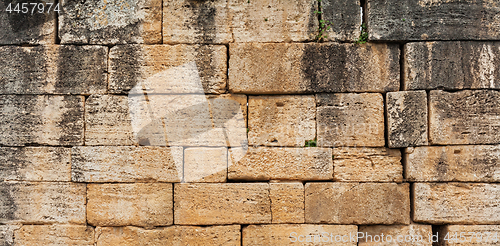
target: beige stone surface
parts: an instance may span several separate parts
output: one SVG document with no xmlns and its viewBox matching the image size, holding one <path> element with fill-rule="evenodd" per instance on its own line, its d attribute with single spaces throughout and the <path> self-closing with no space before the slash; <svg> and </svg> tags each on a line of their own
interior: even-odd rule
<svg viewBox="0 0 500 246">
<path fill-rule="evenodd" d="M 161 227 L 149 230 L 136 227 L 96 227 L 97 246 L 134 246 L 138 245 L 149 246 L 171 246 L 212 245 L 228 245 L 226 246 L 241 245 L 240 225 L 228 225 L 226 226 L 211 226 L 207 227 L 191 226 L 179 226 Z"/>
<path fill-rule="evenodd" d="M 384 132 L 384 108 L 382 95 L 377 93 L 367 93 L 355 94 L 352 93 L 348 94 L 317 94 L 317 113 L 316 117 L 317 125 L 318 146 L 323 147 L 384 147 L 385 143 Z"/>
<path fill-rule="evenodd" d="M 498 205 L 500 202 L 500 184 L 465 183 L 413 183 L 413 221 L 418 222 L 434 224 L 496 224 L 500 223 L 500 208 Z"/>
<path fill-rule="evenodd" d="M 2 182 L 0 185 L 0 211 L 0 223 L 15 223 L 36 224 L 59 223 L 86 224 L 86 185 L 78 183 L 52 182 Z"/>
<path fill-rule="evenodd" d="M 361 246 L 391 246 L 395 245 L 406 246 L 432 246 L 433 244 L 428 239 L 433 236 L 432 225 L 412 224 L 409 225 L 395 225 L 385 226 L 381 225 L 367 226 L 360 226 L 358 231 L 364 234 L 359 234 L 360 237 L 358 245 Z M 375 237 L 377 234 L 379 237 Z"/>
<path fill-rule="evenodd" d="M 312 223 L 354 224 L 360 225 L 373 224 L 410 224 L 410 203 L 409 184 L 381 183 L 341 183 L 325 182 L 323 183 L 307 183 L 305 186 L 305 223 Z"/>
<path fill-rule="evenodd" d="M 315 119 L 316 111 L 315 99 L 314 96 L 250 96 L 248 105 L 249 117 L 248 124 L 249 130 L 248 135 L 249 145 L 279 146 L 282 147 L 292 146 L 301 147 L 305 146 L 305 141 L 314 140 L 316 133 L 316 123 Z"/>
<path fill-rule="evenodd" d="M 0 225 L 0 245 L 5 246 L 10 246 L 14 245 L 14 231 L 19 229 L 22 226 L 18 224 L 13 224 L 15 225 Z"/>
<path fill-rule="evenodd" d="M 228 157 L 227 152 L 227 148 L 222 147 L 218 148 L 198 147 L 193 148 L 186 148 L 184 151 L 184 182 L 207 182 L 211 183 L 218 182 L 225 182 L 227 178 Z"/>
<path fill-rule="evenodd" d="M 90 225 L 97 226 L 123 226 L 132 225 L 144 227 L 149 227 L 171 225 L 173 222 L 173 207 L 172 184 L 166 183 L 135 183 L 133 184 L 88 184 L 87 189 L 87 220 Z"/>
<path fill-rule="evenodd" d="M 74 182 L 85 182 L 89 183 L 96 182 L 180 182 L 183 174 L 183 151 L 182 147 L 125 146 L 78 146 L 71 149 L 71 180 Z"/>
<path fill-rule="evenodd" d="M 304 223 L 304 185 L 300 182 L 280 182 L 278 183 L 270 183 L 270 197 L 271 201 L 272 223 L 276 223 L 280 224 L 287 223 Z"/>
<path fill-rule="evenodd" d="M 288 224 L 282 224 L 278 225 L 250 225 L 244 228 L 243 229 L 243 245 L 255 246 L 260 245 L 274 245 L 278 246 L 285 245 L 351 245 L 357 245 L 356 240 L 357 226 L 353 225 L 324 225 L 302 224 L 298 225 Z M 350 235 L 354 236 L 354 240 L 351 241 Z M 344 241 L 342 241 L 342 236 L 344 236 Z M 335 236 L 338 236 L 336 241 Z"/>
<path fill-rule="evenodd" d="M 264 147 L 249 147 L 248 149 L 236 148 L 229 148 L 229 154 L 228 179 L 239 180 L 331 180 L 333 176 L 332 154 L 331 149 L 327 148 L 305 147 L 307 148 L 286 148 Z"/>
<path fill-rule="evenodd" d="M 174 184 L 174 212 L 175 224 L 184 225 L 241 224 L 252 224 L 271 223 L 271 204 L 269 196 L 269 184 L 265 183 L 219 183 L 215 184 L 203 183 L 198 184 Z"/>
<path fill-rule="evenodd" d="M 94 228 L 82 225 L 23 225 L 20 229 L 15 231 L 15 245 L 32 246 L 42 245 L 51 246 L 64 246 L 68 245 L 77 246 L 94 246 Z"/>
<path fill-rule="evenodd" d="M 480 245 L 489 246 L 498 245 L 500 242 L 499 236 L 500 232 L 500 225 L 447 225 L 443 226 L 439 232 L 440 236 L 439 242 L 438 246 L 450 246 L 454 245 L 467 246 Z M 448 234 L 447 240 L 444 240 L 447 234 Z"/>
<path fill-rule="evenodd" d="M 402 182 L 403 178 L 403 166 L 401 162 L 401 152 L 399 149 L 379 148 L 358 148 L 347 147 L 343 148 L 333 148 L 334 180 L 342 182 Z"/>
</svg>

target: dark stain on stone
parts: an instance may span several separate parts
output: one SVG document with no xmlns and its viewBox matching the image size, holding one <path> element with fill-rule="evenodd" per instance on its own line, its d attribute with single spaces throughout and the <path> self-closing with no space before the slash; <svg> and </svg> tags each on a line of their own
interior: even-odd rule
<svg viewBox="0 0 500 246">
<path fill-rule="evenodd" d="M 47 80 L 48 68 L 49 64 L 47 64 L 47 49 L 43 46 L 38 46 L 32 48 L 18 48 L 17 52 L 19 61 L 19 65 L 18 69 L 22 74 L 22 79 L 20 84 L 20 88 L 16 92 L 20 94 L 27 94 L 38 93 L 43 92 L 43 88 L 48 84 Z M 30 49 L 30 51 L 25 50 Z"/>
<path fill-rule="evenodd" d="M 61 133 L 63 133 L 58 140 L 61 145 L 78 145 L 82 144 L 83 140 L 84 116 L 84 110 L 82 106 L 83 97 L 78 96 L 64 96 L 65 111 L 62 116 L 59 122 L 57 122 L 57 126 L 61 129 Z"/>
<path fill-rule="evenodd" d="M 447 161 L 447 156 L 445 151 L 442 151 L 437 163 L 436 168 L 437 174 L 435 174 L 435 178 L 436 176 L 438 180 L 445 180 L 447 176 L 447 171 L 448 173 L 449 167 Z"/>
<path fill-rule="evenodd" d="M 116 46 L 116 58 L 111 58 L 115 60 L 109 63 L 110 71 L 115 71 L 113 81 L 114 87 L 109 89 L 115 92 L 127 93 L 138 84 L 138 79 L 141 75 L 140 66 L 140 54 L 141 50 L 139 45 L 125 45 L 121 46 Z"/>
<path fill-rule="evenodd" d="M 18 177 L 20 169 L 24 169 L 27 165 L 27 161 L 29 158 L 25 153 L 25 148 L 12 148 L 4 147 L 0 149 L 0 176 L 2 180 L 9 177 Z"/>
<path fill-rule="evenodd" d="M 190 8 L 193 13 L 194 18 L 193 23 L 194 27 L 196 30 L 197 43 L 213 43 L 217 33 L 216 29 L 215 20 L 216 13 L 215 0 L 188 0 L 186 7 Z"/>
<path fill-rule="evenodd" d="M 195 47 L 196 61 L 196 65 L 198 69 L 199 76 L 205 93 L 207 93 L 211 90 L 210 86 L 209 79 L 214 77 L 216 74 L 216 68 L 212 65 L 214 56 L 213 46 L 200 45 Z"/>
<path fill-rule="evenodd" d="M 394 112 L 391 113 L 391 118 L 397 118 L 404 117 L 404 119 L 396 128 L 391 131 L 390 137 L 394 142 L 398 142 L 397 145 L 400 146 L 415 146 L 421 144 L 419 139 L 422 139 L 422 135 L 426 133 L 427 126 L 426 125 L 427 119 L 422 119 L 423 113 L 419 109 L 427 107 L 420 98 L 420 94 L 414 93 L 408 93 L 404 96 L 402 105 L 404 105 L 403 109 L 400 113 Z M 420 123 L 422 124 L 415 124 Z"/>
<path fill-rule="evenodd" d="M 31 14 L 33 6 L 28 4 L 28 13 L 24 13 L 15 11 L 9 12 L 11 13 L 6 12 L 4 13 L 7 17 L 8 22 L 11 28 L 11 31 L 15 33 L 37 33 L 33 36 L 39 36 L 41 32 L 41 26 L 45 23 L 49 21 L 54 19 L 53 12 L 47 13 L 46 6 L 46 1 L 37 0 L 33 0 L 28 3 L 42 3 L 44 6 L 44 13 L 37 13 L 38 9 L 35 9 L 35 13 Z M 7 7 L 11 2 L 11 9 L 13 10 L 19 3 L 19 8 L 22 12 L 22 3 L 26 3 L 26 1 L 18 0 L 4 0 L 3 2 L 2 11 L 6 11 Z"/>
<path fill-rule="evenodd" d="M 307 87 L 309 92 L 346 92 L 346 87 L 347 79 L 345 71 L 347 70 L 348 53 L 346 47 L 347 46 L 335 44 L 305 44 L 304 52 L 301 61 L 301 65 L 305 79 L 308 83 Z"/>
<path fill-rule="evenodd" d="M 14 194 L 17 190 L 14 184 L 6 183 L 2 183 L 0 186 L 0 219 L 3 220 L 15 220 L 16 218 L 17 205 L 16 204 L 15 199 L 12 194 Z"/>
</svg>

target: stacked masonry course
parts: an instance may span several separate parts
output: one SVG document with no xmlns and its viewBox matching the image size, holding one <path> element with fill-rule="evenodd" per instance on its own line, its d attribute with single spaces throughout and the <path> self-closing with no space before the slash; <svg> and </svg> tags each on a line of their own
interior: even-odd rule
<svg viewBox="0 0 500 246">
<path fill-rule="evenodd" d="M 32 15 L 5 11 L 10 1 L 0 1 L 0 246 L 25 245 L 346 245 L 433 245 L 428 236 L 439 233 L 439 245 L 499 245 L 498 238 L 485 241 L 486 233 L 500 234 L 500 2 L 493 0 L 462 1 L 454 0 L 293 0 L 287 1 L 253 0 L 140 0 L 76 1 L 60 0 L 61 11 Z M 179 121 L 162 123 L 184 125 L 181 130 L 202 137 L 192 140 L 173 135 L 167 144 L 158 140 L 153 123 L 141 129 L 153 137 L 143 139 L 136 134 L 130 100 L 144 100 L 134 94 L 136 85 L 144 85 L 148 102 L 166 98 L 179 103 L 179 107 L 191 106 L 195 89 L 184 83 L 192 77 L 199 80 L 212 118 L 220 117 L 227 124 L 243 124 L 244 139 L 236 138 L 242 132 L 200 131 L 189 117 L 202 117 L 203 107 Z M 358 242 L 292 242 L 295 236 L 347 235 L 359 232 L 375 235 L 422 235 L 425 241 L 385 244 L 362 239 Z M 234 107 L 243 113 L 239 121 L 227 114 L 220 100 L 235 102 Z M 177 82 L 175 87 L 150 89 L 147 84 L 166 79 Z M 332 23 L 321 43 L 316 41 L 321 20 Z M 362 22 L 366 25 L 368 43 L 358 45 Z M 444 240 L 447 233 L 458 236 L 458 240 Z M 459 237 L 465 231 L 466 242 Z"/>
</svg>

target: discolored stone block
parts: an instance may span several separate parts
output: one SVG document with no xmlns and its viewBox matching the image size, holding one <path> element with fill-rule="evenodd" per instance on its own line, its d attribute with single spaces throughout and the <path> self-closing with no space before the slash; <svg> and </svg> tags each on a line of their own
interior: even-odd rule
<svg viewBox="0 0 500 246">
<path fill-rule="evenodd" d="M 499 225 L 444 225 L 439 232 L 439 246 L 450 246 L 454 245 L 467 246 L 480 245 L 489 246 L 498 245 L 499 241 L 500 227 Z M 448 236 L 445 241 L 446 234 Z"/>
<path fill-rule="evenodd" d="M 0 245 L 3 246 L 10 246 L 14 245 L 14 231 L 19 229 L 20 225 L 0 225 Z"/>
<path fill-rule="evenodd" d="M 228 159 L 227 148 L 222 147 L 220 148 L 196 147 L 194 148 L 186 148 L 184 151 L 184 182 L 221 182 L 225 182 L 227 178 Z"/>
<path fill-rule="evenodd" d="M 432 238 L 433 233 L 431 225 L 411 224 L 409 225 L 395 225 L 385 226 L 381 225 L 367 226 L 360 226 L 358 236 L 360 237 L 358 245 L 363 246 L 386 246 L 399 245 L 408 246 L 412 245 L 417 246 L 432 246 Z M 378 238 L 374 237 L 378 235 Z"/>
<path fill-rule="evenodd" d="M 357 41 L 360 35 L 360 29 L 362 18 L 360 8 L 360 0 L 344 0 L 340 1 L 336 0 L 323 0 L 320 2 L 321 6 L 321 15 L 323 20 L 328 21 L 330 28 L 325 33 L 326 37 L 325 40 L 330 41 Z"/>
<path fill-rule="evenodd" d="M 16 245 L 36 246 L 37 245 L 60 245 L 89 246 L 94 246 L 94 230 L 91 226 L 77 225 L 23 225 L 20 229 L 15 231 L 15 239 Z"/>
<path fill-rule="evenodd" d="M 288 182 L 284 183 L 270 183 L 270 194 L 272 217 L 272 223 L 276 223 L 280 224 L 285 223 L 304 223 L 304 187 L 302 183 L 298 182 Z"/>
</svg>

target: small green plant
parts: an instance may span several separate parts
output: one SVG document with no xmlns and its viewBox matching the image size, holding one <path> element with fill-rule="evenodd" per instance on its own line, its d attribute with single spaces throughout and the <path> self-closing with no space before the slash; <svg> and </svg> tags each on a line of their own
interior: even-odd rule
<svg viewBox="0 0 500 246">
<path fill-rule="evenodd" d="M 363 23 L 361 26 L 361 30 L 360 37 L 359 37 L 357 42 L 355 43 L 359 44 L 363 44 L 367 42 L 368 40 L 368 34 L 366 24 Z"/>
<path fill-rule="evenodd" d="M 405 17 L 404 19 L 403 17 L 402 21 L 406 21 Z"/>
<path fill-rule="evenodd" d="M 266 21 L 268 21 L 268 18 L 263 19 Z"/>
<path fill-rule="evenodd" d="M 249 133 L 249 128 L 247 128 L 247 133 Z"/>
<path fill-rule="evenodd" d="M 303 147 L 317 147 L 317 140 L 316 138 L 313 140 L 306 140 L 305 142 L 305 146 Z"/>
<path fill-rule="evenodd" d="M 327 36 L 326 31 L 330 29 L 333 24 L 331 21 L 320 20 L 319 22 L 318 33 L 316 37 L 316 41 L 319 42 L 326 38 L 327 38 Z"/>
<path fill-rule="evenodd" d="M 334 159 L 334 155 L 332 155 L 332 159 Z"/>
</svg>

